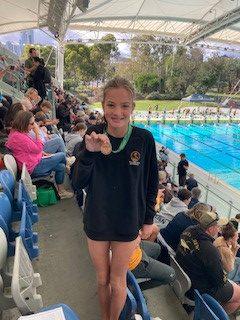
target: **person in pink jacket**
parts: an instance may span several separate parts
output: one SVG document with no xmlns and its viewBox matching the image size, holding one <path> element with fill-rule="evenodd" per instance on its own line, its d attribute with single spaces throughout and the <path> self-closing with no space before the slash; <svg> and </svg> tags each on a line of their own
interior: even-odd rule
<svg viewBox="0 0 240 320">
<path fill-rule="evenodd" d="M 71 198 L 74 194 L 65 190 L 63 185 L 66 167 L 66 156 L 62 151 L 55 154 L 48 154 L 43 151 L 43 144 L 40 137 L 39 128 L 35 122 L 33 114 L 29 111 L 19 111 L 13 123 L 11 131 L 5 146 L 10 149 L 16 160 L 19 169 L 21 170 L 24 162 L 25 163 L 28 171 L 33 178 L 49 175 L 53 170 L 55 173 L 55 179 L 60 197 L 62 198 Z M 33 138 L 28 134 L 32 129 L 35 134 L 35 138 Z"/>
</svg>

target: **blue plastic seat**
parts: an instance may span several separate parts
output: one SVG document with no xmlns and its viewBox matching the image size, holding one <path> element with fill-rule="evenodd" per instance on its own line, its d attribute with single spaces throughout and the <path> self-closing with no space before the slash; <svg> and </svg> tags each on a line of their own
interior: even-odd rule
<svg viewBox="0 0 240 320">
<path fill-rule="evenodd" d="M 211 309 L 217 317 L 221 320 L 229 320 L 229 317 L 223 308 L 212 296 L 207 294 L 203 294 L 202 297 L 203 299 Z"/>
<path fill-rule="evenodd" d="M 21 211 L 23 206 L 23 202 L 25 202 L 28 214 L 31 219 L 32 223 L 33 224 L 37 222 L 38 222 L 39 218 L 38 209 L 37 205 L 33 203 L 22 180 L 19 180 L 18 187 L 18 191 L 17 206 L 18 210 L 20 210 Z"/>
<path fill-rule="evenodd" d="M 137 310 L 137 303 L 133 295 L 129 289 L 127 289 L 127 295 L 126 302 L 119 318 L 119 320 L 129 320 L 134 319 L 134 315 L 136 314 Z"/>
<path fill-rule="evenodd" d="M 4 192 L 8 197 L 10 202 L 13 203 L 14 197 L 15 180 L 14 177 L 10 171 L 6 170 L 1 170 L 0 173 L 0 183 L 2 186 Z"/>
<path fill-rule="evenodd" d="M 25 202 L 23 202 L 22 211 L 22 215 L 20 229 L 19 234 L 21 237 L 24 245 L 26 249 L 31 260 L 39 256 L 38 239 L 38 234 L 32 230 L 32 223 L 30 218 L 27 212 Z"/>
<path fill-rule="evenodd" d="M 224 320 L 220 318 L 212 311 L 212 310 L 204 300 L 202 296 L 200 294 L 198 290 L 194 290 L 195 298 L 195 303 L 194 316 L 193 320 Z"/>
<path fill-rule="evenodd" d="M 148 311 L 146 303 L 141 290 L 138 284 L 136 279 L 132 273 L 130 272 L 132 271 L 128 271 L 127 274 L 127 285 L 129 290 L 130 290 L 134 297 L 136 301 L 137 305 L 137 314 L 140 314 L 143 320 L 151 320 L 151 317 Z"/>
<path fill-rule="evenodd" d="M 60 304 L 56 304 L 46 307 L 42 308 L 39 312 L 47 311 L 48 310 L 52 310 L 57 308 L 62 307 L 64 315 L 66 319 L 67 320 L 80 320 L 80 319 L 76 313 L 67 305 L 62 303 L 58 303 Z"/>
</svg>

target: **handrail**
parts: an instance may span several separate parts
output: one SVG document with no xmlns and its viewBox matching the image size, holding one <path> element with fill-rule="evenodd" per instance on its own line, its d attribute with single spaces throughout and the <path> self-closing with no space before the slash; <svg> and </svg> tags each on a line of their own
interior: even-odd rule
<svg viewBox="0 0 240 320">
<path fill-rule="evenodd" d="M 204 188 L 206 192 L 205 201 L 207 203 L 209 197 L 209 193 L 211 193 L 220 200 L 222 201 L 229 206 L 228 219 L 230 219 L 231 215 L 232 208 L 233 209 L 239 212 L 239 208 L 235 206 L 231 200 L 227 201 L 224 199 L 218 194 L 211 190 L 209 185 L 208 184 L 204 185 L 204 184 L 198 181 L 197 181 L 199 185 L 203 187 Z M 170 164 L 173 168 L 173 174 L 172 178 L 173 182 L 176 182 L 176 172 L 177 164 L 170 161 L 167 163 Z"/>
</svg>

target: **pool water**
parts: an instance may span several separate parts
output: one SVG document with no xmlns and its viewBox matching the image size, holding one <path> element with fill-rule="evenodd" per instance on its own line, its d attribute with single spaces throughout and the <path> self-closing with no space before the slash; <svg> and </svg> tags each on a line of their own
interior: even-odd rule
<svg viewBox="0 0 240 320">
<path fill-rule="evenodd" d="M 187 125 L 175 124 L 164 125 L 158 124 L 153 124 L 149 125 L 138 123 L 137 126 L 147 129 L 151 131 L 156 141 L 164 145 L 178 154 L 185 153 L 188 160 L 194 163 L 205 170 L 213 174 L 235 188 L 240 189 L 240 125 L 236 124 L 209 124 L 199 125 L 191 124 Z"/>
</svg>

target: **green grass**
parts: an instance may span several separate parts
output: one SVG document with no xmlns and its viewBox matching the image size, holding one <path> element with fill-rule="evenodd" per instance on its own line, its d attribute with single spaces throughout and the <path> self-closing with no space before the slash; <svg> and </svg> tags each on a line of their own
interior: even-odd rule
<svg viewBox="0 0 240 320">
<path fill-rule="evenodd" d="M 228 98 L 226 97 L 230 97 L 234 96 L 233 99 L 240 99 L 240 93 L 235 95 L 234 94 L 234 93 L 230 95 L 231 94 L 222 93 L 212 92 L 208 92 L 207 95 L 214 96 L 222 96 Z"/>
<path fill-rule="evenodd" d="M 161 111 L 165 109 L 166 107 L 166 110 L 178 109 L 180 106 L 180 108 L 194 106 L 201 106 L 201 103 L 195 104 L 196 103 L 182 102 L 179 100 L 137 100 L 136 102 L 135 100 L 136 106 L 135 110 L 143 111 L 148 110 L 149 106 L 152 106 L 154 111 L 154 107 L 157 105 L 159 106 L 158 111 Z M 92 105 L 92 106 L 96 108 L 96 107 L 101 108 L 101 103 L 99 102 L 97 102 Z M 206 103 L 205 106 L 216 106 L 216 104 L 214 103 Z"/>
</svg>

